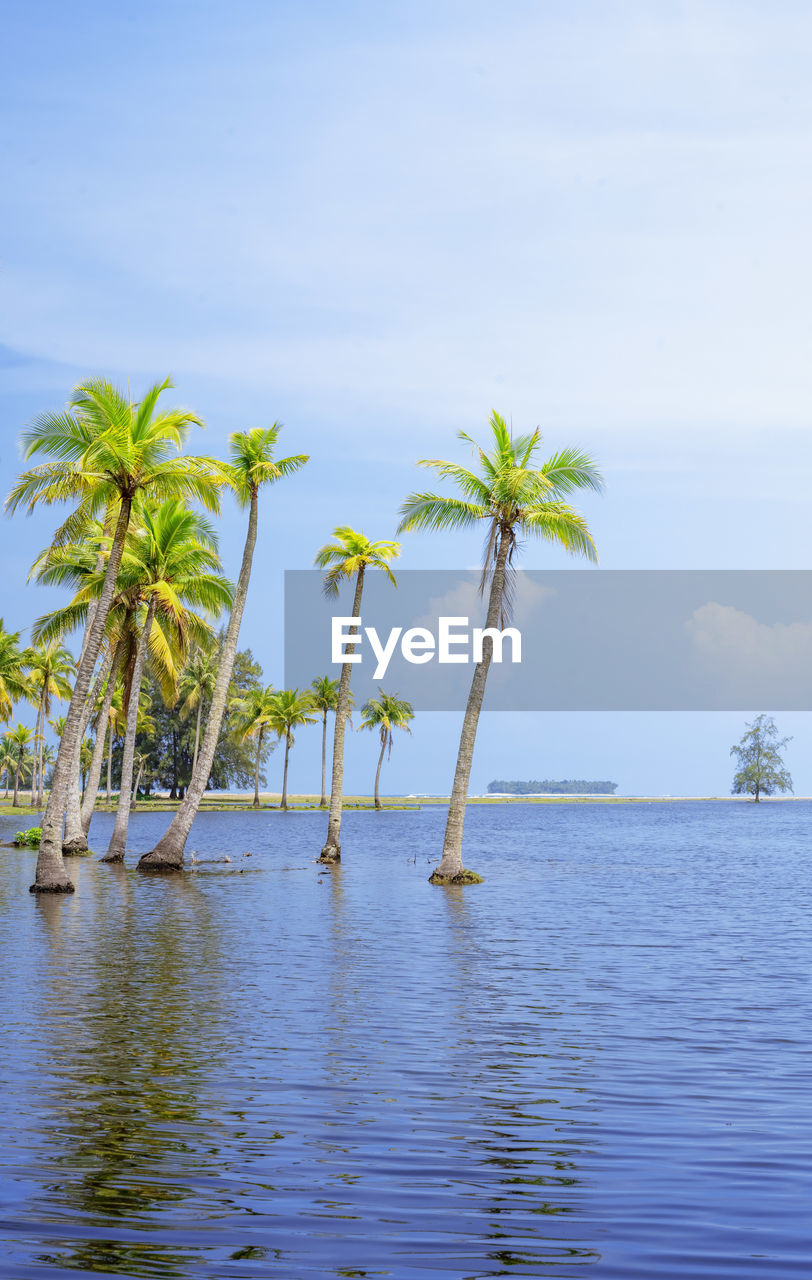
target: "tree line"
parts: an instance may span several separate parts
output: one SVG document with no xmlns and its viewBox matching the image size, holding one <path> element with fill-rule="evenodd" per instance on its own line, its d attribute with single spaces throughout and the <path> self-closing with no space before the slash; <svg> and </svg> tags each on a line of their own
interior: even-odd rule
<svg viewBox="0 0 812 1280">
<path fill-rule="evenodd" d="M 43 812 L 41 842 L 32 892 L 72 893 L 64 858 L 88 851 L 87 835 L 102 773 L 105 738 L 111 773 L 110 717 L 120 729 L 119 790 L 113 833 L 103 861 L 121 861 L 125 855 L 131 806 L 150 764 L 145 750 L 160 707 L 178 705 L 195 725 L 191 764 L 182 784 L 173 758 L 173 778 L 180 803 L 160 841 L 139 859 L 139 870 L 165 872 L 182 870 L 185 845 L 205 790 L 217 776 L 218 750 L 235 735 L 253 744 L 255 797 L 258 802 L 259 766 L 269 733 L 284 743 L 283 804 L 287 798 L 287 767 L 296 727 L 323 720 L 323 803 L 328 804 L 326 781 L 327 710 L 319 707 L 318 678 L 311 690 L 233 689 L 239 637 L 259 527 L 260 495 L 273 484 L 293 478 L 309 461 L 305 454 L 276 457 L 281 425 L 233 432 L 226 460 L 183 453 L 191 429 L 203 423 L 191 410 L 165 407 L 169 379 L 151 386 L 139 402 L 103 378 L 77 385 L 64 412 L 43 412 L 21 434 L 24 456 L 44 459 L 19 475 L 5 503 L 9 513 L 64 503 L 70 510 L 31 570 L 35 579 L 68 589 L 68 603 L 37 621 L 31 633 L 35 644 L 61 647 L 71 632 L 80 637 L 76 661 L 63 649 L 72 681 Z M 487 535 L 481 582 L 488 628 L 504 627 L 509 611 L 514 564 L 521 538 L 535 537 L 595 561 L 595 547 L 584 518 L 566 500 L 577 489 L 601 490 L 602 480 L 591 457 L 573 448 L 539 461 L 540 431 L 515 435 L 502 417 L 492 413 L 488 449 L 461 432 L 460 438 L 473 452 L 476 470 L 433 458 L 420 462 L 457 488 L 454 496 L 425 491 L 409 494 L 401 508 L 398 533 L 484 527 Z M 482 878 L 462 867 L 462 832 L 475 740 L 492 653 L 492 640 L 486 637 L 464 713 L 440 865 L 431 878 L 438 883 L 463 883 Z M 375 542 L 348 526 L 339 526 L 314 559 L 332 596 L 346 583 L 353 595 L 352 615 L 359 618 L 365 577 L 377 571 L 397 585 L 391 565 L 402 549 L 394 539 Z M 327 835 L 319 860 L 329 864 L 341 858 L 344 744 L 351 708 L 351 664 L 344 664 L 336 682 Z M 237 582 L 224 578 L 213 521 L 228 495 L 246 515 L 246 535 Z M 408 728 L 410 705 L 383 691 L 363 707 L 361 728 L 377 731 L 380 743 L 375 789 L 376 805 L 381 767 L 395 728 Z M 1 673 L 10 702 L 20 697 L 25 663 L 15 664 L 15 637 L 7 632 L 7 662 Z M 35 753 L 42 753 L 44 723 L 38 710 Z M 213 624 L 227 614 L 225 627 L 214 645 Z M 41 796 L 44 761 L 37 758 L 37 785 Z M 98 726 L 91 747 L 87 732 L 93 721 Z"/>
</svg>

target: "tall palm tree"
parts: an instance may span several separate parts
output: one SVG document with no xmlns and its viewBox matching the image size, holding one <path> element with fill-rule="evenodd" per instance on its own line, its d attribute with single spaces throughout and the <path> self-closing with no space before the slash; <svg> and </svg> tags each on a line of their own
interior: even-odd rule
<svg viewBox="0 0 812 1280">
<path fill-rule="evenodd" d="M 29 750 L 36 741 L 34 731 L 19 722 L 13 729 L 6 730 L 4 735 L 13 753 L 15 765 L 13 802 L 13 807 L 18 807 L 18 799 L 19 785 L 25 762 L 25 757 Z"/>
<path fill-rule="evenodd" d="M 256 738 L 253 808 L 260 808 L 259 787 L 261 756 L 265 734 L 271 725 L 275 705 L 273 684 L 262 688 L 250 689 L 244 696 L 231 699 L 230 708 L 234 715 L 235 728 L 244 741 L 250 737 Z"/>
<path fill-rule="evenodd" d="M 414 709 L 410 702 L 399 699 L 398 694 L 388 694 L 379 686 L 379 698 L 369 699 L 362 707 L 362 719 L 358 730 L 379 730 L 381 747 L 375 776 L 374 795 L 374 803 L 376 810 L 380 810 L 379 786 L 381 770 L 385 752 L 391 753 L 394 729 L 401 729 L 411 734 L 409 723 L 414 717 Z"/>
<path fill-rule="evenodd" d="M 177 500 L 168 500 L 156 508 L 145 506 L 139 513 L 139 528 L 125 548 L 120 571 L 120 581 L 123 591 L 139 592 L 143 605 L 144 618 L 136 650 L 128 697 L 119 797 L 113 833 L 103 862 L 123 861 L 126 846 L 133 781 L 133 771 L 141 684 L 155 615 L 163 614 L 179 634 L 189 641 L 199 640 L 211 632 L 208 623 L 194 611 L 193 605 L 216 617 L 232 600 L 231 586 L 221 574 L 216 538 L 209 522 Z"/>
<path fill-rule="evenodd" d="M 192 712 L 196 712 L 192 773 L 196 768 L 199 750 L 202 711 L 205 703 L 211 699 L 215 685 L 220 652 L 215 642 L 208 645 L 197 645 L 187 661 L 180 680 L 180 695 L 183 699 L 180 711 L 180 718 L 185 721 Z"/>
<path fill-rule="evenodd" d="M 270 726 L 280 738 L 284 737 L 285 743 L 283 782 L 280 804 L 282 810 L 287 811 L 287 788 L 289 753 L 295 741 L 293 730 L 298 727 L 316 722 L 318 717 L 309 691 L 301 692 L 297 689 L 279 691 L 272 699 Z"/>
<path fill-rule="evenodd" d="M 372 542 L 346 525 L 333 530 L 335 541 L 320 548 L 315 559 L 316 566 L 327 570 L 324 580 L 324 591 L 327 596 L 336 596 L 343 581 L 355 581 L 352 617 L 359 617 L 366 569 L 382 570 L 396 587 L 396 580 L 389 563 L 400 554 L 400 544 L 392 541 Z M 340 836 L 343 798 L 343 764 L 346 723 L 349 711 L 351 664 L 345 661 L 341 670 L 335 722 L 332 767 L 332 779 L 327 838 L 318 861 L 328 864 L 341 860 Z M 355 644 L 347 643 L 345 651 L 347 655 L 353 655 Z"/>
<path fill-rule="evenodd" d="M 298 471 L 308 460 L 306 455 L 296 455 L 277 461 L 273 456 L 281 426 L 275 423 L 270 429 L 257 428 L 233 434 L 230 439 L 230 461 L 220 465 L 221 476 L 231 487 L 239 504 L 249 512 L 247 535 L 232 608 L 221 652 L 218 672 L 197 764 L 184 797 L 166 833 L 153 850 L 143 856 L 138 865 L 143 870 L 177 871 L 182 869 L 185 845 L 210 775 L 227 699 L 250 577 L 258 523 L 258 497 L 260 489 Z"/>
<path fill-rule="evenodd" d="M 218 482 L 207 460 L 177 457 L 191 426 L 201 421 L 187 409 L 160 410 L 157 402 L 171 380 L 154 384 L 137 404 L 105 379 L 91 379 L 76 387 L 66 412 L 41 414 L 21 435 L 25 458 L 43 454 L 50 459 L 19 476 L 5 503 L 11 512 L 25 506 L 31 512 L 39 503 L 74 501 L 79 504 L 56 536 L 58 541 L 70 541 L 92 519 L 115 508 L 115 522 L 106 563 L 104 583 L 84 640 L 72 695 L 54 769 L 51 790 L 42 821 L 42 837 L 33 892 L 74 892 L 62 858 L 62 830 L 71 782 L 78 788 L 78 758 L 87 698 L 111 607 L 134 499 L 148 493 L 156 502 L 172 498 L 199 501 L 210 510 L 218 510 Z"/>
<path fill-rule="evenodd" d="M 335 712 L 338 704 L 339 680 L 325 675 L 315 678 L 311 685 L 311 696 L 314 706 L 321 716 L 322 720 L 321 784 L 321 793 L 319 807 L 326 808 L 327 804 L 326 787 L 326 762 L 327 720 L 328 712 Z M 348 700 L 348 720 L 352 726 L 351 713 L 354 703 L 352 692 L 350 690 Z"/>
<path fill-rule="evenodd" d="M 11 746 L 6 742 L 0 742 L 0 777 L 3 781 L 5 787 L 3 799 L 7 800 L 9 796 L 10 784 L 10 780 L 16 766 L 16 756 Z"/>
<path fill-rule="evenodd" d="M 29 686 L 25 671 L 26 653 L 19 648 L 19 633 L 7 632 L 0 617 L 0 722 L 7 724 L 11 717 L 14 702 L 28 698 Z"/>
<path fill-rule="evenodd" d="M 427 492 L 413 493 L 404 501 L 399 531 L 485 528 L 487 537 L 480 591 L 488 593 L 486 630 L 502 627 L 509 612 L 511 574 L 519 535 L 555 543 L 571 554 L 598 559 L 585 518 L 564 500 L 577 490 L 601 491 L 603 480 L 592 458 L 577 449 L 566 449 L 539 464 L 540 431 L 514 436 L 504 419 L 494 412 L 490 418 L 491 435 L 488 450 L 481 447 L 464 432 L 458 434 L 475 451 L 479 472 L 443 460 L 424 460 L 419 463 L 454 483 L 461 496 L 449 497 Z M 480 878 L 464 870 L 462 859 L 463 824 L 476 734 L 493 648 L 492 638 L 485 636 L 481 661 L 476 665 L 464 717 L 440 865 L 430 878 L 435 883 L 457 883 Z"/>
<path fill-rule="evenodd" d="M 37 794 L 36 798 L 32 797 L 32 803 L 43 804 L 43 766 L 44 732 L 46 719 L 50 716 L 53 700 L 68 701 L 72 691 L 70 679 L 75 670 L 74 660 L 70 652 L 55 639 L 32 647 L 26 652 L 32 701 L 37 708 L 36 733 L 39 745 L 31 786 Z"/>
</svg>

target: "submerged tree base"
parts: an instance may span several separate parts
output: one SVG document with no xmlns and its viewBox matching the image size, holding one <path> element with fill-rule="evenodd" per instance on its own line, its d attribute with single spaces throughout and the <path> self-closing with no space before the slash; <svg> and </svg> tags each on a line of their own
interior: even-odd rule
<svg viewBox="0 0 812 1280">
<path fill-rule="evenodd" d="M 341 862 L 341 850 L 340 845 L 334 844 L 326 844 L 322 850 L 317 862 L 327 865 L 335 864 Z"/>
<path fill-rule="evenodd" d="M 81 846 L 72 844 L 64 844 L 62 847 L 62 854 L 63 858 L 70 858 L 87 857 L 92 856 L 92 852 L 87 845 Z"/>
<path fill-rule="evenodd" d="M 143 855 L 137 865 L 137 869 L 141 871 L 163 874 L 182 873 L 184 869 L 182 854 L 179 859 L 154 850 Z"/>
<path fill-rule="evenodd" d="M 124 852 L 108 852 L 98 860 L 102 863 L 111 864 L 119 864 L 124 862 Z"/>
<path fill-rule="evenodd" d="M 75 886 L 68 879 L 51 881 L 46 883 L 36 882 L 30 886 L 29 892 L 33 894 L 70 894 L 75 892 Z"/>
<path fill-rule="evenodd" d="M 435 870 L 429 878 L 429 883 L 445 886 L 451 886 L 471 884 L 479 884 L 484 883 L 484 878 L 477 873 L 467 869 L 463 869 L 462 871 L 451 875 L 443 874 L 439 870 Z"/>
</svg>

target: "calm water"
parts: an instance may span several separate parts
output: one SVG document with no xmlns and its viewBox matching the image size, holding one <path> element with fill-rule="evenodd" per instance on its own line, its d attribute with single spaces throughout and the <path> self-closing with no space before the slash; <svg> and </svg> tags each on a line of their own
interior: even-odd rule
<svg viewBox="0 0 812 1280">
<path fill-rule="evenodd" d="M 443 829 L 441 810 L 346 815 L 343 868 L 320 876 L 314 864 L 325 822 L 319 814 L 221 814 L 202 818 L 189 843 L 203 861 L 184 878 L 156 879 L 86 861 L 72 863 L 79 889 L 70 899 L 29 898 L 34 854 L 0 850 L 2 1237 L 0 1275 L 16 1280 L 64 1273 L 162 1277 L 483 1277 L 513 1275 L 611 1279 L 812 1276 L 812 1058 L 810 1054 L 810 804 L 683 804 L 478 807 L 468 813 L 466 863 L 488 876 L 485 885 L 444 892 L 425 881 Z M 147 849 L 168 818 L 144 814 L 133 818 L 131 846 Z M 0 839 L 24 824 L 0 818 Z M 100 846 L 110 820 L 97 817 Z M 228 851 L 231 865 L 206 862 Z"/>
</svg>

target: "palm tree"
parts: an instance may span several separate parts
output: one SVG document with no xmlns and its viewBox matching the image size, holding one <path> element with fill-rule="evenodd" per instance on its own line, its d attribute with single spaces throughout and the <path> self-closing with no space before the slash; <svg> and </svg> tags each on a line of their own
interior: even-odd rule
<svg viewBox="0 0 812 1280">
<path fill-rule="evenodd" d="M 84 738 L 81 745 L 80 754 L 81 796 L 82 801 L 84 801 L 88 776 L 92 761 L 93 751 L 93 744 L 89 738 Z"/>
<path fill-rule="evenodd" d="M 311 699 L 316 710 L 320 713 L 322 718 L 321 793 L 319 807 L 323 808 L 327 807 L 326 786 L 326 753 L 327 731 L 327 716 L 330 711 L 335 712 L 338 704 L 339 680 L 325 675 L 314 679 L 311 686 Z M 350 713 L 353 705 L 353 696 L 350 691 L 348 705 Z M 348 717 L 351 725 L 351 715 L 348 711 Z"/>
<path fill-rule="evenodd" d="M 374 795 L 375 810 L 380 810 L 379 785 L 382 764 L 386 750 L 391 755 L 394 729 L 401 729 L 411 734 L 409 723 L 414 717 L 413 705 L 405 700 L 400 700 L 397 694 L 388 694 L 379 686 L 379 698 L 368 700 L 362 708 L 362 721 L 358 729 L 379 730 L 381 746 L 375 778 Z"/>
<path fill-rule="evenodd" d="M 43 785 L 46 770 L 48 766 L 53 765 L 56 757 L 56 752 L 53 746 L 49 745 L 45 745 L 41 747 L 39 754 L 39 796 L 37 802 L 37 807 L 42 807 L 44 802 Z M 31 803 L 33 808 L 35 802 L 34 797 L 33 784 L 32 785 Z"/>
<path fill-rule="evenodd" d="M 171 456 L 181 449 L 191 426 L 201 421 L 186 409 L 158 410 L 159 397 L 171 384 L 169 379 L 152 386 L 138 404 L 104 379 L 91 379 L 77 386 L 65 413 L 44 413 L 23 432 L 22 441 L 26 459 L 41 453 L 51 460 L 20 475 L 5 503 L 11 512 L 25 506 L 30 512 L 40 503 L 75 501 L 79 504 L 56 536 L 58 541 L 68 541 L 80 534 L 87 521 L 115 509 L 115 520 L 102 589 L 87 630 L 53 774 L 51 791 L 42 821 L 42 837 L 33 892 L 73 892 L 62 858 L 62 828 L 71 780 L 78 790 L 78 760 L 86 704 L 113 597 L 135 496 L 149 494 L 156 502 L 172 498 L 199 501 L 210 510 L 218 510 L 218 482 L 207 460 Z"/>
<path fill-rule="evenodd" d="M 56 640 L 49 640 L 27 650 L 27 661 L 32 701 L 37 708 L 36 733 L 39 743 L 39 750 L 32 779 L 32 787 L 35 791 L 38 785 L 38 803 L 43 804 L 43 754 L 45 721 L 50 714 L 53 700 L 66 701 L 71 697 L 70 676 L 75 672 L 75 663 L 69 651 Z M 32 795 L 32 804 L 37 802 Z"/>
<path fill-rule="evenodd" d="M 210 644 L 209 646 L 199 645 L 194 649 L 183 671 L 180 683 L 180 695 L 184 700 L 180 709 L 181 720 L 186 720 L 191 713 L 196 711 L 195 735 L 192 772 L 196 769 L 199 750 L 202 711 L 205 702 L 211 699 L 216 681 L 219 653 L 216 645 Z"/>
<path fill-rule="evenodd" d="M 233 490 L 239 504 L 249 510 L 248 528 L 239 575 L 204 734 L 197 762 L 184 798 L 174 816 L 166 833 L 153 850 L 143 856 L 138 865 L 143 870 L 177 871 L 182 869 L 185 844 L 209 779 L 226 705 L 250 576 L 258 524 L 258 497 L 260 489 L 298 471 L 308 460 L 306 455 L 296 455 L 277 461 L 273 456 L 281 427 L 275 424 L 269 429 L 256 428 L 233 434 L 230 439 L 230 462 L 221 465 L 221 475 Z"/>
<path fill-rule="evenodd" d="M 14 756 L 15 773 L 14 780 L 13 807 L 18 807 L 18 798 L 19 784 L 25 761 L 26 754 L 31 746 L 35 743 L 36 738 L 33 730 L 19 722 L 14 729 L 7 730 L 4 735 Z"/>
<path fill-rule="evenodd" d="M 0 744 L 0 777 L 3 779 L 5 787 L 3 799 L 8 800 L 10 785 L 10 779 L 16 766 L 16 756 L 11 746 L 6 741 Z"/>
<path fill-rule="evenodd" d="M 486 451 L 462 431 L 458 435 L 474 449 L 480 469 L 477 473 L 451 462 L 425 459 L 420 463 L 455 483 L 460 497 L 447 497 L 428 492 L 413 493 L 404 501 L 399 531 L 485 528 L 487 537 L 480 591 L 489 590 L 486 629 L 494 630 L 504 625 L 509 609 L 511 575 L 518 534 L 554 543 L 571 553 L 595 561 L 598 557 L 585 519 L 564 500 L 576 490 L 602 490 L 602 478 L 593 460 L 581 451 L 566 448 L 539 465 L 536 457 L 541 440 L 540 431 L 514 436 L 503 418 L 493 412 L 490 418 L 491 438 Z M 476 734 L 494 643 L 489 635 L 484 636 L 482 660 L 476 665 L 464 717 L 440 865 L 431 878 L 434 883 L 458 883 L 480 878 L 464 870 L 462 859 L 463 824 Z"/>
<path fill-rule="evenodd" d="M 327 569 L 324 581 L 325 595 L 336 596 L 343 581 L 355 580 L 352 616 L 359 618 L 365 572 L 370 568 L 383 571 L 395 587 L 397 582 L 388 563 L 400 554 L 400 544 L 396 542 L 372 542 L 345 525 L 334 529 L 335 542 L 322 547 L 315 558 L 316 567 Z M 351 664 L 345 661 L 340 675 L 335 724 L 332 766 L 332 780 L 327 839 L 318 861 L 328 864 L 341 860 L 340 834 L 343 798 L 343 765 L 345 732 L 349 709 Z M 348 642 L 345 652 L 348 656 L 353 654 L 355 645 Z"/>
<path fill-rule="evenodd" d="M 279 691 L 272 699 L 270 726 L 280 738 L 285 737 L 285 748 L 283 780 L 280 808 L 287 811 L 287 785 L 289 752 L 295 741 L 293 731 L 296 727 L 317 722 L 318 717 L 309 691 L 300 693 L 298 689 Z"/>
<path fill-rule="evenodd" d="M 231 586 L 221 574 L 216 538 L 209 522 L 177 500 L 169 500 L 156 508 L 144 507 L 139 513 L 139 528 L 125 548 L 120 571 L 120 584 L 124 591 L 139 592 L 143 605 L 144 619 L 136 649 L 128 696 L 119 796 L 113 833 L 103 861 L 118 862 L 124 859 L 130 811 L 140 692 L 147 651 L 156 614 L 164 615 L 181 638 L 181 643 L 200 639 L 210 633 L 209 624 L 191 608 L 196 605 L 214 617 L 233 601 Z"/>
<path fill-rule="evenodd" d="M 13 702 L 28 698 L 29 694 L 29 686 L 25 671 L 27 653 L 19 649 L 19 633 L 6 632 L 2 619 L 0 617 L 0 722 L 7 723 L 12 716 Z"/>
<path fill-rule="evenodd" d="M 250 689 L 244 696 L 231 699 L 230 709 L 234 714 L 236 730 L 244 741 L 250 737 L 256 738 L 253 808 L 260 808 L 259 791 L 259 783 L 262 747 L 265 734 L 271 724 L 274 707 L 274 687 L 270 684 L 264 688 Z"/>
</svg>

